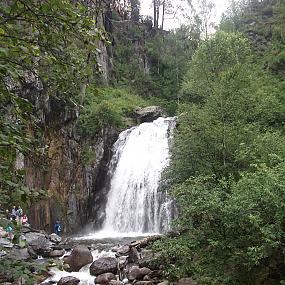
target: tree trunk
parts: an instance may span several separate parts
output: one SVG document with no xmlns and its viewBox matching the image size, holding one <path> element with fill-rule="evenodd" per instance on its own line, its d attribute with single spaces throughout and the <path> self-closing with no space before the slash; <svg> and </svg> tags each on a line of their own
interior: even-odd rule
<svg viewBox="0 0 285 285">
<path fill-rule="evenodd" d="M 157 3 L 157 7 L 156 8 L 157 12 L 156 17 L 156 28 L 158 28 L 159 20 L 159 16 L 160 8 L 159 3 Z"/>
<path fill-rule="evenodd" d="M 156 28 L 157 24 L 156 25 L 157 21 L 156 15 L 157 11 L 156 12 L 157 8 L 157 0 L 153 0 L 154 11 L 153 9 L 154 13 L 154 28 Z"/>
<path fill-rule="evenodd" d="M 163 31 L 164 27 L 164 23 L 165 11 L 165 0 L 163 2 L 162 20 L 161 30 L 162 29 Z"/>
</svg>

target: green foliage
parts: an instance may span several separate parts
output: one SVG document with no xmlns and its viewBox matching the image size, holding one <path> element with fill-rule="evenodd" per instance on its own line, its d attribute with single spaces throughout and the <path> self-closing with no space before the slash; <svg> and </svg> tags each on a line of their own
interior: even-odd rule
<svg viewBox="0 0 285 285">
<path fill-rule="evenodd" d="M 95 89 L 90 88 L 87 95 L 85 107 L 79 118 L 77 128 L 78 132 L 84 136 L 95 136 L 100 135 L 104 128 L 109 127 L 120 129 L 127 127 L 129 123 L 127 118 L 132 118 L 135 108 L 139 106 L 145 106 L 146 102 L 139 97 L 131 93 L 128 89 L 111 88 Z"/>
<path fill-rule="evenodd" d="M 183 255 L 179 257 L 182 274 L 191 263 L 190 258 L 195 253 L 198 257 L 198 261 L 191 266 L 196 266 L 196 274 L 204 279 L 214 278 L 224 284 L 262 284 L 263 280 L 272 278 L 266 268 L 270 263 L 272 272 L 281 272 L 284 260 L 282 242 L 284 238 L 284 203 L 283 198 L 285 189 L 284 172 L 284 162 L 272 168 L 267 167 L 263 165 L 257 168 L 255 172 L 244 174 L 238 182 L 231 180 L 221 180 L 217 181 L 215 177 L 199 177 L 190 179 L 176 188 L 174 194 L 181 208 L 181 215 L 179 221 L 180 227 L 189 229 L 182 239 L 188 239 L 188 251 L 183 242 L 177 241 L 180 251 Z M 187 274 L 192 273 L 187 270 Z"/>
<path fill-rule="evenodd" d="M 9 273 L 16 280 L 20 279 L 18 278 L 22 278 L 24 279 L 26 283 L 24 284 L 32 285 L 37 283 L 35 282 L 40 282 L 42 279 L 42 274 L 48 270 L 43 265 L 35 264 L 29 262 L 5 259 L 1 259 L 0 262 L 1 272 Z"/>
<path fill-rule="evenodd" d="M 285 5 L 283 0 L 256 1 L 258 0 L 250 1 L 238 0 L 230 2 L 231 4 L 221 23 L 221 29 L 228 32 L 231 31 L 238 31 L 251 38 L 252 45 L 256 52 L 256 57 L 258 61 L 260 61 L 264 68 L 269 68 L 269 70 L 280 75 L 280 77 L 284 76 L 284 63 L 285 33 L 284 29 L 285 25 Z"/>
<path fill-rule="evenodd" d="M 175 134 L 171 165 L 165 173 L 165 185 L 175 198 L 178 204 L 180 212 L 176 225 L 183 233 L 180 237 L 167 240 L 159 245 L 170 265 L 171 278 L 193 275 L 203 284 L 275 284 L 284 278 L 284 247 L 282 241 L 284 237 L 284 192 L 285 188 L 284 171 L 285 154 L 284 149 L 285 138 L 284 133 L 284 89 L 279 80 L 261 69 L 259 65 L 252 61 L 253 57 L 250 50 L 249 43 L 241 34 L 219 32 L 203 42 L 194 55 L 182 85 L 181 98 L 184 103 L 180 105 L 178 128 Z M 177 257 L 176 266 L 171 265 L 171 259 Z"/>
<path fill-rule="evenodd" d="M 27 198 L 40 194 L 23 187 L 23 170 L 19 170 L 15 166 L 16 157 L 20 154 L 28 155 L 33 153 L 33 155 L 42 154 L 38 147 L 34 134 L 39 131 L 39 120 L 35 107 L 38 103 L 31 89 L 37 89 L 37 96 L 59 97 L 62 102 L 69 102 L 73 105 L 82 101 L 84 86 L 91 76 L 96 62 L 97 49 L 95 43 L 104 37 L 94 27 L 95 21 L 90 17 L 91 11 L 87 6 L 67 0 L 62 1 L 54 0 L 43 1 L 27 0 L 14 0 L 12 1 L 1 1 L 0 6 L 1 19 L 0 24 L 0 39 L 1 43 L 0 56 L 0 170 L 0 202 L 8 204 L 18 200 L 21 195 L 21 202 L 26 202 Z"/>
<path fill-rule="evenodd" d="M 118 81 L 118 86 L 130 87 L 140 96 L 162 105 L 170 115 L 174 115 L 176 111 L 179 100 L 178 93 L 182 79 L 187 67 L 187 63 L 197 46 L 200 39 L 200 30 L 196 27 L 183 26 L 174 32 L 154 31 L 149 31 L 147 25 L 137 23 L 127 26 L 122 25 L 116 32 L 116 44 L 114 50 L 114 66 L 115 76 Z"/>
</svg>

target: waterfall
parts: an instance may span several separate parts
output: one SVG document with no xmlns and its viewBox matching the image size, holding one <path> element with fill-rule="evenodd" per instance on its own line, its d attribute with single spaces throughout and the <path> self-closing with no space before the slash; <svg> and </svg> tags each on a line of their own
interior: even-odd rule
<svg viewBox="0 0 285 285">
<path fill-rule="evenodd" d="M 175 210 L 174 201 L 167 196 L 167 193 L 158 191 L 159 183 L 163 169 L 169 164 L 169 146 L 175 124 L 175 118 L 160 118 L 150 123 L 143 123 L 136 127 L 131 128 L 122 132 L 113 147 L 113 156 L 111 160 L 109 168 L 110 186 L 107 199 L 105 221 L 103 225 L 103 231 L 122 233 L 157 233 L 168 230 L 170 222 L 173 217 Z"/>
</svg>

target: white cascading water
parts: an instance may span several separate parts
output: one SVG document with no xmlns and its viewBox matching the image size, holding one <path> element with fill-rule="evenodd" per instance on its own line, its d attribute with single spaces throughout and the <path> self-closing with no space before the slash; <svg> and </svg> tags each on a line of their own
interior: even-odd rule
<svg viewBox="0 0 285 285">
<path fill-rule="evenodd" d="M 106 207 L 106 215 L 103 227 L 103 232 L 130 233 L 158 233 L 169 229 L 170 222 L 173 217 L 175 210 L 174 202 L 165 193 L 158 191 L 159 183 L 163 169 L 169 164 L 169 147 L 170 141 L 175 124 L 175 118 L 160 118 L 150 123 L 143 123 L 136 127 L 123 131 L 114 145 L 113 152 L 114 153 L 110 163 L 109 174 L 111 178 Z"/>
</svg>

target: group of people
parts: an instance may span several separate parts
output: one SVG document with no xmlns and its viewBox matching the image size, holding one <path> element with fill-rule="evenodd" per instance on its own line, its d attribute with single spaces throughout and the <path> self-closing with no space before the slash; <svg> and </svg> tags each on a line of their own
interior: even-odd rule
<svg viewBox="0 0 285 285">
<path fill-rule="evenodd" d="M 11 210 L 4 210 L 1 203 L 0 204 L 0 212 L 1 216 L 5 216 L 6 218 L 9 222 L 5 228 L 0 227 L 0 233 L 1 235 L 1 230 L 4 230 L 6 232 L 6 236 L 12 240 L 13 238 L 13 232 L 15 224 L 15 221 L 19 225 L 28 225 L 29 227 L 28 218 L 26 214 L 24 214 L 23 209 L 19 206 L 13 206 Z M 56 220 L 55 224 L 54 225 L 54 231 L 57 235 L 61 235 L 62 231 L 62 226 L 59 220 Z"/>
<path fill-rule="evenodd" d="M 10 212 L 8 209 L 7 209 L 5 213 L 7 219 L 9 220 L 13 220 L 17 221 L 22 225 L 27 225 L 28 223 L 28 219 L 27 215 L 23 213 L 23 208 L 22 210 L 21 206 L 13 206 Z"/>
</svg>

